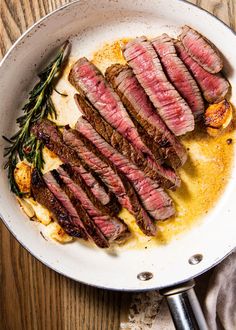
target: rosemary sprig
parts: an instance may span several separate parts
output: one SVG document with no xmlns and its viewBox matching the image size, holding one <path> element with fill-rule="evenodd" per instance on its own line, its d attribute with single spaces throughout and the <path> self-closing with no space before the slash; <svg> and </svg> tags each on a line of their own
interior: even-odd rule
<svg viewBox="0 0 236 330">
<path fill-rule="evenodd" d="M 68 97 L 68 95 L 64 93 L 59 92 L 55 87 L 54 90 L 57 94 L 58 94 L 64 97 Z"/>
<path fill-rule="evenodd" d="M 57 117 L 56 111 L 53 103 L 51 97 L 54 87 L 54 80 L 58 75 L 62 66 L 65 51 L 68 45 L 67 41 L 59 51 L 54 59 L 39 75 L 39 81 L 30 93 L 28 101 L 22 109 L 24 113 L 16 121 L 20 129 L 11 138 L 3 137 L 9 144 L 5 149 L 4 157 L 9 157 L 4 167 L 8 169 L 8 177 L 11 189 L 17 196 L 23 196 L 15 180 L 14 171 L 19 160 L 25 159 L 40 171 L 43 169 L 44 161 L 42 153 L 43 145 L 31 132 L 31 128 L 34 123 L 49 116 L 53 118 Z"/>
</svg>

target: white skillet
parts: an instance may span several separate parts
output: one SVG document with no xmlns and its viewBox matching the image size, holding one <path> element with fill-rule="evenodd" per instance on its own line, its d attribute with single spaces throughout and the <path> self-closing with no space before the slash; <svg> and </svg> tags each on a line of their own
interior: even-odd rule
<svg viewBox="0 0 236 330">
<path fill-rule="evenodd" d="M 78 35 L 79 45 L 78 54 L 88 56 L 105 42 L 124 37 L 133 37 L 141 35 L 149 35 L 154 36 L 164 32 L 174 35 L 179 32 L 179 27 L 185 24 L 190 25 L 205 35 L 221 50 L 225 57 L 225 72 L 233 87 L 232 100 L 236 105 L 235 87 L 236 83 L 236 59 L 235 55 L 236 43 L 235 34 L 223 23 L 205 11 L 183 1 L 171 0 L 98 0 L 81 0 L 69 4 L 48 15 L 33 26 L 16 42 L 3 59 L 0 69 L 0 133 L 8 136 L 15 131 L 15 120 L 24 101 L 35 80 L 36 74 L 57 47 L 73 35 Z M 172 240 L 169 244 L 155 247 L 150 249 L 119 251 L 116 255 L 101 250 L 83 245 L 78 242 L 66 245 L 62 245 L 43 239 L 37 224 L 28 220 L 19 208 L 14 195 L 10 192 L 6 173 L 3 169 L 3 140 L 0 140 L 0 161 L 1 165 L 0 184 L 0 211 L 3 221 L 18 241 L 35 257 L 54 270 L 77 281 L 98 287 L 116 290 L 133 290 L 138 291 L 169 287 L 193 278 L 204 272 L 219 262 L 232 251 L 236 244 L 236 206 L 235 199 L 236 187 L 235 183 L 236 175 L 235 162 L 230 181 L 224 193 L 214 209 L 209 212 L 202 223 L 186 233 Z M 150 272 L 151 276 L 139 276 L 144 272 Z"/>
</svg>

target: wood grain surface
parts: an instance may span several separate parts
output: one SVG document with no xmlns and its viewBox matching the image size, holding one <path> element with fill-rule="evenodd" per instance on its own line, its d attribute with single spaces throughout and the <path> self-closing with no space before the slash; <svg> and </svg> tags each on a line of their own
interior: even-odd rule
<svg viewBox="0 0 236 330">
<path fill-rule="evenodd" d="M 82 330 L 112 330 L 119 329 L 120 320 L 125 318 L 130 294 L 113 292 L 97 289 L 77 283 L 62 276 L 49 269 L 34 258 L 23 248 L 19 244 L 4 226 L 0 224 L 0 310 L 0 329 L 7 330 L 42 330 L 46 329 L 69 330 L 77 329 Z M 0 0 L 0 10 L 1 14 L 0 27 L 0 56 L 2 57 L 18 37 L 37 20 L 53 10 L 71 1 L 65 0 Z M 234 29 L 236 28 L 236 0 L 192 0 L 191 2 L 209 11 L 229 25 Z"/>
</svg>

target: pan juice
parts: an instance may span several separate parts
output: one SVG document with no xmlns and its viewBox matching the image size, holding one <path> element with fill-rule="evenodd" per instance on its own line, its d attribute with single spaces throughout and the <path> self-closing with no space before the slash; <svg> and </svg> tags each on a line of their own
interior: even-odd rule
<svg viewBox="0 0 236 330">
<path fill-rule="evenodd" d="M 129 225 L 133 232 L 133 237 L 125 246 L 142 248 L 152 246 L 158 244 L 167 244 L 173 238 L 191 228 L 192 226 L 200 223 L 211 209 L 212 209 L 223 192 L 230 176 L 233 158 L 233 145 L 236 141 L 234 132 L 228 132 L 217 138 L 213 138 L 207 135 L 201 128 L 186 136 L 181 138 L 182 142 L 188 150 L 188 159 L 185 165 L 178 171 L 181 178 L 181 187 L 174 192 L 168 191 L 174 202 L 176 210 L 176 215 L 164 221 L 157 221 L 159 231 L 156 237 L 151 238 L 144 235 L 135 223 L 135 219 L 129 214 L 127 210 L 122 210 L 120 215 Z"/>
</svg>

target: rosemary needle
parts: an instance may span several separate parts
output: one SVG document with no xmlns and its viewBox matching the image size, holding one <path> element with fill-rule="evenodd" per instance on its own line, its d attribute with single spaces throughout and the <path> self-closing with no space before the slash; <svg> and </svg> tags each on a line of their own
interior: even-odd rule
<svg viewBox="0 0 236 330">
<path fill-rule="evenodd" d="M 32 125 L 37 121 L 50 116 L 56 118 L 57 114 L 53 103 L 51 97 L 54 87 L 54 80 L 59 73 L 63 63 L 65 51 L 68 45 L 68 40 L 61 48 L 54 59 L 39 75 L 39 81 L 29 94 L 29 98 L 23 109 L 24 114 L 15 120 L 20 128 L 11 138 L 3 137 L 9 144 L 5 149 L 4 157 L 9 157 L 4 167 L 8 169 L 8 177 L 11 189 L 17 196 L 23 196 L 15 180 L 14 172 L 17 164 L 20 160 L 26 159 L 29 162 L 41 172 L 44 165 L 43 153 L 42 155 L 43 146 L 42 142 L 37 139 L 31 132 Z"/>
</svg>

